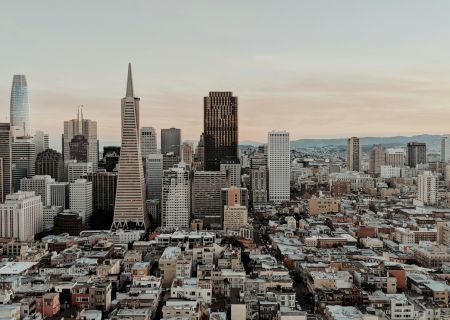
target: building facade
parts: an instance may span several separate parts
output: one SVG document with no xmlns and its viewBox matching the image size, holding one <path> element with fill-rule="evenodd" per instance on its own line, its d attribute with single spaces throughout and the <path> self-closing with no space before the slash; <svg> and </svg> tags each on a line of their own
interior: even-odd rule
<svg viewBox="0 0 450 320">
<path fill-rule="evenodd" d="M 147 155 L 152 154 L 156 154 L 157 152 L 157 135 L 155 129 L 152 127 L 142 127 L 140 130 L 141 156 L 142 154 L 143 159 L 145 159 Z"/>
<path fill-rule="evenodd" d="M 0 123 L 0 186 L 0 202 L 4 202 L 6 195 L 11 193 L 13 189 L 12 188 L 12 140 L 11 125 L 8 123 Z"/>
<path fill-rule="evenodd" d="M 27 137 L 31 135 L 30 120 L 30 109 L 28 99 L 28 88 L 26 79 L 25 75 L 14 75 L 12 85 L 11 91 L 10 106 L 10 122 L 13 129 L 16 133 L 13 135 L 18 136 L 27 136 Z"/>
<path fill-rule="evenodd" d="M 71 211 L 78 212 L 81 218 L 84 225 L 88 225 L 93 212 L 92 186 L 92 182 L 88 181 L 85 179 L 78 179 L 69 185 L 70 191 L 69 199 Z"/>
<path fill-rule="evenodd" d="M 175 128 L 171 128 L 165 129 L 161 129 L 161 152 L 163 155 L 169 153 L 174 153 L 175 156 L 180 157 L 181 147 L 181 129 Z"/>
<path fill-rule="evenodd" d="M 57 181 L 62 181 L 64 174 L 64 165 L 62 157 L 62 154 L 52 149 L 47 149 L 37 154 L 35 165 L 35 175 L 49 175 Z"/>
<path fill-rule="evenodd" d="M 220 171 L 220 162 L 223 160 L 232 160 L 238 158 L 238 98 L 233 96 L 232 92 L 210 92 L 208 97 L 204 97 L 204 171 Z"/>
<path fill-rule="evenodd" d="M 268 200 L 277 203 L 285 202 L 290 200 L 290 146 L 289 133 L 285 131 L 272 131 L 268 133 L 268 163 L 269 185 L 269 191 Z"/>
<path fill-rule="evenodd" d="M 350 171 L 355 171 L 357 172 L 362 171 L 362 145 L 360 139 L 357 137 L 352 137 L 347 140 L 347 169 Z"/>
<path fill-rule="evenodd" d="M 140 148 L 139 121 L 139 98 L 134 96 L 131 66 L 129 64 L 126 95 L 121 102 L 122 117 L 121 118 L 121 141 L 122 139 L 118 176 L 113 222 L 112 227 L 114 229 L 126 228 L 128 227 L 145 229 L 149 227 L 149 221 L 145 207 L 145 185 L 141 152 Z"/>
<path fill-rule="evenodd" d="M 411 142 L 407 144 L 407 163 L 409 167 L 414 168 L 419 164 L 424 164 L 427 162 L 426 149 L 426 145 L 425 143 L 417 142 Z"/>
</svg>

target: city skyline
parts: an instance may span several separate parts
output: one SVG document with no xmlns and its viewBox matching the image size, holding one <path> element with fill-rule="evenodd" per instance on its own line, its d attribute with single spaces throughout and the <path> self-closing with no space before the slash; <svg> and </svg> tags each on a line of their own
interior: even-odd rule
<svg viewBox="0 0 450 320">
<path fill-rule="evenodd" d="M 126 6 L 116 3 L 108 6 L 108 13 L 97 20 L 106 4 L 101 2 L 94 4 L 82 2 L 75 5 L 59 4 L 53 8 L 63 14 L 53 16 L 42 4 L 28 4 L 28 10 L 23 11 L 18 3 L 7 3 L 0 25 L 7 33 L 2 34 L 7 49 L 0 64 L 0 119 L 6 122 L 13 74 L 26 74 L 28 82 L 32 132 L 41 129 L 49 132 L 51 147 L 58 146 L 63 122 L 69 114 L 74 114 L 79 105 L 84 105 L 86 117 L 98 122 L 99 140 L 119 144 L 120 114 L 115 106 L 122 95 L 120 74 L 125 63 L 133 62 L 137 81 L 142 84 L 137 94 L 142 98 L 142 125 L 157 129 L 174 127 L 183 129 L 184 140 L 197 140 L 202 130 L 202 99 L 210 91 L 233 91 L 240 101 L 240 140 L 264 141 L 267 130 L 285 129 L 291 132 L 291 139 L 360 136 L 410 135 L 424 133 L 445 134 L 449 132 L 445 119 L 450 115 L 450 68 L 446 65 L 450 47 L 447 42 L 450 31 L 445 15 L 450 4 L 437 0 L 432 7 L 416 1 L 389 3 L 389 7 L 356 1 L 335 4 L 301 1 L 285 6 L 267 3 L 257 14 L 253 11 L 255 2 L 242 3 L 236 11 L 233 5 L 220 4 L 216 6 L 203 2 L 188 4 L 135 2 L 131 8 L 138 16 L 131 18 L 120 15 Z M 137 45 L 133 53 L 120 49 L 124 37 Z M 15 14 L 21 12 L 21 24 L 10 30 Z M 210 17 L 209 12 L 215 8 L 224 14 Z M 128 23 L 116 25 L 119 16 Z M 85 23 L 78 23 L 80 14 Z M 34 54 L 28 54 L 31 45 Z"/>
</svg>

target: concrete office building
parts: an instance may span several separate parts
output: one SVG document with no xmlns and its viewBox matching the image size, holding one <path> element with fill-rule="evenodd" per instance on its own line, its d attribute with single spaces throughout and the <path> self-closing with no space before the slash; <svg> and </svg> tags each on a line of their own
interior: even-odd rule
<svg viewBox="0 0 450 320">
<path fill-rule="evenodd" d="M 423 164 L 427 163 L 426 150 L 426 145 L 425 143 L 415 142 L 411 142 L 407 144 L 407 165 L 412 168 L 414 168 L 419 164 Z"/>
<path fill-rule="evenodd" d="M 406 158 L 405 151 L 404 149 L 396 148 L 387 148 L 385 154 L 385 164 L 393 167 L 397 167 L 402 168 L 405 164 Z"/>
<path fill-rule="evenodd" d="M 70 205 L 69 197 L 70 193 L 70 184 L 67 182 L 55 182 L 47 184 L 47 190 L 46 194 L 47 196 L 45 206 L 60 206 L 64 209 L 69 209 Z"/>
<path fill-rule="evenodd" d="M 189 168 L 185 163 L 180 163 L 178 166 L 164 171 L 163 175 L 162 190 L 161 217 L 161 226 L 166 229 L 187 228 L 189 227 L 191 207 L 190 204 L 190 185 Z"/>
<path fill-rule="evenodd" d="M 163 172 L 163 154 L 149 154 L 146 158 L 146 175 L 147 195 L 147 199 L 152 200 L 158 199 L 161 203 L 162 182 Z"/>
<path fill-rule="evenodd" d="M 43 231 L 43 207 L 40 196 L 35 195 L 34 192 L 25 192 L 19 191 L 15 193 L 7 195 L 4 203 L 0 205 L 0 237 L 5 238 L 13 238 L 18 241 L 32 241 L 35 235 Z"/>
<path fill-rule="evenodd" d="M 128 69 L 127 89 L 125 97 L 121 101 L 121 109 L 122 113 L 121 120 L 121 149 L 118 176 L 113 222 L 112 229 L 131 228 L 147 229 L 149 226 L 149 220 L 146 212 L 145 203 L 145 185 L 142 158 L 140 146 L 139 121 L 139 98 L 134 96 L 131 66 L 129 64 Z"/>
<path fill-rule="evenodd" d="M 84 225 L 88 225 L 93 211 L 92 186 L 92 182 L 90 182 L 85 179 L 78 179 L 69 185 L 70 193 L 69 199 L 70 203 L 70 210 L 78 212 L 81 218 Z"/>
<path fill-rule="evenodd" d="M 62 139 L 62 143 L 63 157 L 64 161 L 76 159 L 80 154 L 85 152 L 84 149 L 87 148 L 87 160 L 83 160 L 81 161 L 93 163 L 92 164 L 95 171 L 98 166 L 99 151 L 98 150 L 97 127 L 97 122 L 83 118 L 83 110 L 79 108 L 78 111 L 77 118 L 64 122 L 64 133 Z M 85 144 L 80 137 L 76 138 L 76 136 L 81 136 L 86 139 Z M 83 150 L 79 151 L 75 147 L 79 147 Z M 72 144 L 72 154 L 71 151 L 71 142 Z"/>
<path fill-rule="evenodd" d="M 417 185 L 417 199 L 422 202 L 426 205 L 436 205 L 438 200 L 438 176 L 430 171 L 424 171 L 423 174 L 418 174 Z"/>
<path fill-rule="evenodd" d="M 372 149 L 369 152 L 369 174 L 373 176 L 376 176 L 380 174 L 381 170 L 381 166 L 385 164 L 385 149 L 380 145 L 374 145 Z"/>
<path fill-rule="evenodd" d="M 87 174 L 87 180 L 92 182 L 93 196 L 93 210 L 102 210 L 106 213 L 110 213 L 113 214 L 114 210 L 116 190 L 117 186 L 117 173 L 113 172 L 108 172 L 105 170 Z"/>
<path fill-rule="evenodd" d="M 88 174 L 93 172 L 93 164 L 89 162 L 69 162 L 67 165 L 67 176 L 68 182 L 72 183 L 76 180 L 83 177 L 87 176 Z"/>
<path fill-rule="evenodd" d="M 181 144 L 181 129 L 173 128 L 174 127 L 166 129 L 161 129 L 161 154 L 174 153 L 174 155 L 180 158 Z"/>
<path fill-rule="evenodd" d="M 36 175 L 31 178 L 23 178 L 20 182 L 20 190 L 23 191 L 34 191 L 37 196 L 38 194 L 41 198 L 42 204 L 45 205 L 46 203 L 47 197 L 48 185 L 55 182 L 55 179 L 54 179 L 47 175 Z"/>
<path fill-rule="evenodd" d="M 169 153 L 163 154 L 163 169 L 166 170 L 167 170 L 174 167 L 175 166 L 180 162 L 180 157 L 175 154 L 176 153 L 170 152 Z"/>
<path fill-rule="evenodd" d="M 192 168 L 193 162 L 194 164 L 194 146 L 192 142 L 186 141 L 182 143 L 181 150 L 181 160 Z"/>
<path fill-rule="evenodd" d="M 220 171 L 222 171 L 226 173 L 229 180 L 229 185 L 231 186 L 240 187 L 241 185 L 241 165 L 239 159 L 233 159 L 227 160 L 225 159 L 221 161 L 220 166 Z"/>
<path fill-rule="evenodd" d="M 54 227 L 54 219 L 59 213 L 63 212 L 64 208 L 60 206 L 44 206 L 43 209 L 43 231 L 47 231 L 45 232 L 51 231 Z"/>
<path fill-rule="evenodd" d="M 268 163 L 269 185 L 269 201 L 277 203 L 285 202 L 290 200 L 290 148 L 289 133 L 285 131 L 272 131 L 268 133 Z"/>
<path fill-rule="evenodd" d="M 362 144 L 359 138 L 357 137 L 352 137 L 347 140 L 347 169 L 350 171 L 354 171 L 358 172 L 362 171 Z"/>
<path fill-rule="evenodd" d="M 218 229 L 222 229 L 223 222 L 222 215 L 222 211 L 221 192 L 222 188 L 228 187 L 227 177 L 225 172 L 217 171 L 196 171 L 194 173 L 192 185 L 192 211 L 194 219 L 202 219 L 205 228 Z"/>
<path fill-rule="evenodd" d="M 44 131 L 36 131 L 35 135 L 33 137 L 33 141 L 36 147 L 36 154 L 38 154 L 48 149 L 49 149 L 49 136 L 48 134 L 43 132 Z"/>
<path fill-rule="evenodd" d="M 83 225 L 82 217 L 76 212 L 69 210 L 65 210 L 57 214 L 54 219 L 54 234 L 57 235 L 64 233 L 68 233 L 71 236 L 79 236 L 80 232 L 84 230 Z"/>
<path fill-rule="evenodd" d="M 141 154 L 144 160 L 148 154 L 156 154 L 157 152 L 157 135 L 155 129 L 152 127 L 142 127 L 140 130 L 140 134 Z"/>
<path fill-rule="evenodd" d="M 208 96 L 204 98 L 204 129 L 203 133 L 204 137 L 204 171 L 220 171 L 220 164 L 222 160 L 229 160 L 238 159 L 238 98 L 233 96 L 233 92 L 209 92 Z"/>
<path fill-rule="evenodd" d="M 62 181 L 64 176 L 64 163 L 62 157 L 60 153 L 52 149 L 47 149 L 37 154 L 35 165 L 35 175 L 49 175 L 57 181 Z"/>
<path fill-rule="evenodd" d="M 15 191 L 19 190 L 20 186 L 20 180 L 25 177 L 30 178 L 35 175 L 35 171 L 36 149 L 35 145 L 30 137 L 21 137 L 15 139 L 12 143 L 12 173 L 13 187 Z"/>
<path fill-rule="evenodd" d="M 12 193 L 12 140 L 11 125 L 8 123 L 0 123 L 0 202 L 4 202 L 6 195 Z"/>
</svg>

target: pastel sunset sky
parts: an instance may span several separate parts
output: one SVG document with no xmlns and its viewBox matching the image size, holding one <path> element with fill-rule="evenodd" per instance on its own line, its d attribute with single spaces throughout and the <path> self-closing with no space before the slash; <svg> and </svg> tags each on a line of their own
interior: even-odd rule
<svg viewBox="0 0 450 320">
<path fill-rule="evenodd" d="M 64 120 L 75 118 L 78 105 L 84 105 L 85 117 L 97 121 L 99 140 L 120 143 L 120 100 L 125 94 L 127 63 L 132 62 L 136 96 L 141 97 L 141 126 L 153 126 L 157 129 L 173 126 L 181 128 L 183 139 L 197 139 L 202 130 L 203 97 L 210 91 L 232 91 L 239 98 L 240 140 L 266 141 L 267 132 L 273 129 L 284 129 L 291 132 L 291 139 L 333 137 L 408 135 L 424 133 L 450 133 L 450 1 L 380 0 L 241 1 L 116 1 L 110 0 L 40 1 L 4 1 L 0 6 L 0 122 L 9 120 L 9 97 L 13 74 L 26 74 L 28 82 L 33 132 L 39 129 L 49 132 L 52 146 L 59 149 Z"/>
</svg>

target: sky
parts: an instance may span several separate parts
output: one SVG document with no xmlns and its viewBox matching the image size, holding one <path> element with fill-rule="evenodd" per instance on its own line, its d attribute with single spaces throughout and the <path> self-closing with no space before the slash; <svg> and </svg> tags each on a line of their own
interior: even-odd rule
<svg viewBox="0 0 450 320">
<path fill-rule="evenodd" d="M 125 94 L 127 63 L 132 62 L 135 94 L 141 98 L 141 126 L 154 126 L 158 130 L 173 126 L 182 128 L 182 139 L 197 140 L 203 127 L 203 97 L 210 91 L 232 91 L 239 99 L 239 140 L 265 141 L 270 129 L 289 130 L 292 139 L 361 136 L 378 136 L 450 133 L 450 1 L 380 0 L 375 1 L 357 0 L 265 1 L 148 1 L 83 0 L 73 1 L 3 1 L 0 7 L 0 122 L 9 120 L 9 101 L 13 74 L 26 74 L 28 82 L 32 129 L 49 132 L 52 146 L 59 149 L 64 120 L 75 119 L 78 105 L 83 105 L 85 118 L 98 121 L 98 138 L 105 142 L 120 143 L 120 100 Z"/>
</svg>

